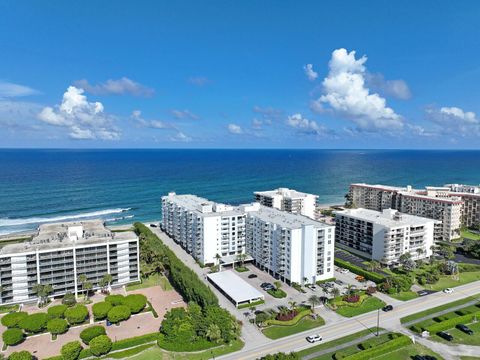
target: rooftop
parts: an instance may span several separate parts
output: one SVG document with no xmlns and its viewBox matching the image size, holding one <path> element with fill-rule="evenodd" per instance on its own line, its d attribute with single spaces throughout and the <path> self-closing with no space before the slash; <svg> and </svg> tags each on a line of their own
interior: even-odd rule
<svg viewBox="0 0 480 360">
<path fill-rule="evenodd" d="M 259 191 L 255 192 L 256 195 L 269 196 L 271 197 L 276 196 L 283 196 L 288 198 L 297 199 L 303 198 L 311 196 L 314 196 L 318 198 L 318 196 L 316 195 L 311 194 L 297 191 L 292 189 L 284 188 L 278 188 L 278 189 L 267 191 Z"/>
<path fill-rule="evenodd" d="M 381 212 L 378 211 L 360 208 L 356 209 L 348 209 L 336 212 L 336 214 L 343 215 L 361 220 L 373 222 L 377 224 L 389 227 L 406 226 L 419 226 L 429 222 L 441 223 L 441 221 L 431 219 L 402 213 L 392 209 L 386 209 Z"/>
<path fill-rule="evenodd" d="M 205 217 L 222 215 L 220 216 L 232 216 L 243 215 L 243 213 L 238 207 L 234 207 L 229 205 L 214 202 L 198 196 L 189 194 L 179 195 L 172 192 L 165 196 L 161 199 L 167 199 L 174 202 L 179 206 L 180 206 Z"/>
<path fill-rule="evenodd" d="M 232 270 L 227 270 L 209 274 L 207 276 L 210 280 L 220 288 L 237 304 L 244 302 L 247 302 L 252 300 L 263 299 L 264 295 L 244 280 L 239 276 L 235 274 Z"/>
<path fill-rule="evenodd" d="M 295 229 L 300 228 L 305 225 L 312 225 L 318 228 L 324 228 L 331 227 L 331 225 L 328 225 L 322 222 L 316 221 L 305 216 L 299 214 L 295 214 L 283 211 L 273 208 L 261 205 L 259 203 L 255 203 L 250 205 L 244 205 L 243 208 L 248 212 L 266 222 L 274 223 L 285 228 Z"/>
<path fill-rule="evenodd" d="M 60 248 L 101 243 L 133 240 L 137 239 L 137 235 L 133 231 L 112 232 L 105 227 L 102 220 L 87 220 L 83 221 L 60 223 L 52 223 L 40 225 L 37 232 L 30 241 L 6 245 L 0 249 L 0 255 L 30 252 L 38 250 L 52 250 Z"/>
</svg>

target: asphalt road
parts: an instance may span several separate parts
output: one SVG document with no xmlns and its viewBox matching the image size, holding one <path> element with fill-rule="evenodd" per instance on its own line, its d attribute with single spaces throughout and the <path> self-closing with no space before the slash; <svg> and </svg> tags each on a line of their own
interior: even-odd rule
<svg viewBox="0 0 480 360">
<path fill-rule="evenodd" d="M 367 328 L 371 328 L 377 326 L 377 316 L 379 313 L 380 327 L 390 330 L 398 331 L 402 331 L 403 329 L 400 323 L 400 318 L 431 308 L 462 299 L 468 296 L 475 296 L 480 294 L 480 281 L 472 283 L 456 287 L 454 293 L 448 294 L 440 292 L 417 298 L 397 305 L 393 311 L 385 313 L 375 311 L 352 318 L 342 320 L 333 324 L 323 326 L 319 328 L 276 340 L 257 346 L 244 349 L 237 352 L 219 357 L 217 359 L 227 360 L 234 359 L 256 359 L 270 353 L 298 351 L 317 345 L 308 343 L 305 339 L 306 336 L 319 333 L 323 338 L 323 342 L 327 342 L 333 340 L 358 332 Z"/>
</svg>

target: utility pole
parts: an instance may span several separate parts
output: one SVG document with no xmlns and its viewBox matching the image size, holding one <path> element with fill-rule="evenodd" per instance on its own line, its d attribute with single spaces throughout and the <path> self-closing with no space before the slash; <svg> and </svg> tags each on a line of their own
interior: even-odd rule
<svg viewBox="0 0 480 360">
<path fill-rule="evenodd" d="M 377 312 L 377 327 L 376 336 L 379 336 L 379 321 L 380 313 L 380 309 L 378 309 Z"/>
</svg>

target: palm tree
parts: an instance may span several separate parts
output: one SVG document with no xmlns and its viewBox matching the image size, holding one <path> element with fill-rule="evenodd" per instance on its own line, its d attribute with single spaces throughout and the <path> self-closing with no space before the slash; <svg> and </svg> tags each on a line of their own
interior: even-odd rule
<svg viewBox="0 0 480 360">
<path fill-rule="evenodd" d="M 82 289 L 82 291 L 85 291 L 85 283 L 87 282 L 87 278 L 85 274 L 80 274 L 78 278 L 78 282 L 80 282 Z"/>
<path fill-rule="evenodd" d="M 380 268 L 380 266 L 379 262 L 378 262 L 374 260 L 373 260 L 368 263 L 368 269 L 373 272 L 374 272 Z"/>
<path fill-rule="evenodd" d="M 305 277 L 303 279 L 303 284 L 304 286 L 307 285 L 308 281 L 308 279 L 309 278 Z"/>
<path fill-rule="evenodd" d="M 216 252 L 215 259 L 217 260 L 217 264 L 219 267 L 219 271 L 221 271 L 221 263 L 220 265 L 221 255 L 217 253 Z"/>
<path fill-rule="evenodd" d="M 294 311 L 296 307 L 297 303 L 294 301 L 289 301 L 288 303 L 290 307 L 291 311 Z"/>
<path fill-rule="evenodd" d="M 320 299 L 317 295 L 313 295 L 308 298 L 308 302 L 311 304 L 312 312 L 315 313 L 315 306 L 319 304 L 320 303 Z"/>
<path fill-rule="evenodd" d="M 335 298 L 339 296 L 340 296 L 340 290 L 338 288 L 334 287 L 331 291 L 332 296 Z"/>
<path fill-rule="evenodd" d="M 417 259 L 421 259 L 419 258 L 423 255 L 424 251 L 422 248 L 418 248 L 416 249 L 417 255 Z"/>
<path fill-rule="evenodd" d="M 83 289 L 85 290 L 84 299 L 86 301 L 88 300 L 89 296 L 89 291 L 93 288 L 93 284 L 91 282 L 87 281 L 83 284 Z"/>
<path fill-rule="evenodd" d="M 40 299 L 40 305 L 41 305 L 45 304 L 48 300 L 48 295 L 49 295 L 53 292 L 53 288 L 52 285 L 48 284 L 44 285 L 45 284 L 37 284 L 35 285 L 34 285 L 33 289 L 36 294 Z"/>
</svg>

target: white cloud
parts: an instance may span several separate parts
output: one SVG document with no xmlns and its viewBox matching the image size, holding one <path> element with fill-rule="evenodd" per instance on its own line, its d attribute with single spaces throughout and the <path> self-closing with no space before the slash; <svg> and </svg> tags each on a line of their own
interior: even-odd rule
<svg viewBox="0 0 480 360">
<path fill-rule="evenodd" d="M 318 73 L 313 70 L 313 65 L 311 64 L 307 64 L 303 67 L 306 77 L 307 75 L 308 80 L 313 81 L 317 79 L 318 75 Z"/>
<path fill-rule="evenodd" d="M 127 94 L 135 96 L 143 96 L 148 97 L 154 95 L 154 89 L 145 86 L 126 77 L 123 77 L 119 79 L 108 79 L 106 82 L 95 85 L 91 85 L 86 79 L 79 80 L 75 82 L 76 86 L 85 90 L 85 91 L 94 95 L 122 95 Z"/>
<path fill-rule="evenodd" d="M 283 113 L 281 110 L 270 107 L 253 106 L 253 112 L 257 113 L 262 118 L 261 120 L 265 125 L 269 125 L 274 121 L 278 120 L 282 118 Z"/>
<path fill-rule="evenodd" d="M 286 124 L 290 127 L 295 129 L 299 132 L 304 134 L 319 135 L 325 135 L 332 132 L 324 126 L 319 124 L 315 121 L 304 118 L 301 114 L 297 113 L 287 117 Z"/>
<path fill-rule="evenodd" d="M 193 139 L 182 132 L 178 131 L 175 135 L 170 137 L 169 139 L 172 141 L 177 142 L 189 142 Z"/>
<path fill-rule="evenodd" d="M 39 93 L 38 91 L 34 89 L 27 86 L 6 82 L 0 81 L 0 98 L 4 98 L 19 97 L 34 95 Z"/>
<path fill-rule="evenodd" d="M 40 128 L 36 119 L 38 113 L 42 108 L 42 106 L 38 104 L 29 102 L 5 100 L 0 99 L 0 128 L 5 128 L 13 132 L 18 130 L 23 131 L 39 130 Z"/>
<path fill-rule="evenodd" d="M 355 59 L 355 51 L 347 52 L 344 48 L 333 51 L 331 59 L 329 63 L 329 74 L 323 81 L 323 94 L 320 98 L 313 102 L 311 108 L 319 112 L 329 110 L 354 122 L 360 130 L 369 131 L 375 131 L 380 130 L 391 131 L 403 129 L 404 123 L 402 117 L 394 112 L 394 110 L 386 106 L 386 100 L 376 93 L 370 94 L 369 89 L 365 85 L 365 79 L 366 69 L 364 65 L 368 58 L 364 56 L 359 59 Z"/>
<path fill-rule="evenodd" d="M 55 126 L 64 127 L 69 130 L 69 136 L 74 139 L 91 139 L 114 140 L 120 138 L 120 132 L 113 124 L 113 117 L 105 113 L 103 105 L 99 102 L 88 102 L 83 90 L 71 85 L 64 94 L 63 99 L 61 104 L 54 107 L 44 107 L 38 115 L 38 118 L 45 123 Z"/>
<path fill-rule="evenodd" d="M 411 92 L 407 84 L 404 80 L 386 80 L 382 74 L 373 74 L 367 73 L 366 78 L 367 84 L 376 90 L 385 95 L 394 97 L 399 99 L 404 100 L 411 98 Z"/>
<path fill-rule="evenodd" d="M 252 128 L 257 129 L 257 130 L 261 129 L 264 122 L 261 120 L 254 118 L 252 121 Z"/>
<path fill-rule="evenodd" d="M 197 120 L 199 117 L 195 114 L 188 110 L 177 110 L 175 109 L 171 111 L 171 112 L 175 119 L 188 119 Z"/>
<path fill-rule="evenodd" d="M 198 86 L 203 86 L 209 83 L 210 83 L 210 81 L 207 77 L 201 76 L 194 76 L 196 77 L 191 77 L 187 80 L 192 84 Z"/>
<path fill-rule="evenodd" d="M 172 129 L 175 127 L 171 124 L 160 120 L 145 120 L 141 115 L 141 111 L 139 110 L 134 110 L 131 115 L 131 118 L 136 121 L 138 125 L 142 127 L 146 127 L 156 129 Z"/>
<path fill-rule="evenodd" d="M 474 112 L 466 111 L 457 107 L 441 107 L 440 109 L 432 108 L 427 108 L 426 111 L 427 118 L 437 126 L 437 131 L 445 135 L 476 136 L 480 135 L 480 120 Z"/>
<path fill-rule="evenodd" d="M 231 123 L 232 124 L 228 124 L 228 131 L 233 134 L 242 134 L 243 132 L 242 128 L 239 125 Z"/>
</svg>

